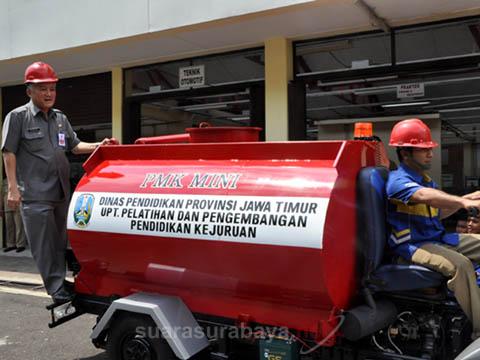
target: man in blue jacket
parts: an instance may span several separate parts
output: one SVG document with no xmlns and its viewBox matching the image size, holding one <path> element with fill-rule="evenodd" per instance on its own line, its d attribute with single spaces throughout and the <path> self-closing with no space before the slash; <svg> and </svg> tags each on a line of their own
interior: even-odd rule
<svg viewBox="0 0 480 360">
<path fill-rule="evenodd" d="M 440 219 L 447 217 L 460 209 L 480 208 L 480 191 L 462 197 L 451 195 L 439 190 L 437 184 L 425 173 L 430 169 L 433 156 L 433 150 L 438 144 L 432 140 L 430 130 L 427 125 L 418 119 L 409 119 L 397 123 L 392 130 L 389 146 L 396 146 L 400 164 L 398 169 L 390 173 L 386 189 L 389 202 L 387 218 L 391 228 L 389 244 L 397 254 L 407 260 L 439 272 L 448 278 L 447 286 L 453 291 L 460 306 L 473 324 L 472 338 L 480 337 L 480 290 L 476 281 L 476 276 L 472 262 L 480 263 L 480 235 L 472 234 L 446 233 Z"/>
</svg>

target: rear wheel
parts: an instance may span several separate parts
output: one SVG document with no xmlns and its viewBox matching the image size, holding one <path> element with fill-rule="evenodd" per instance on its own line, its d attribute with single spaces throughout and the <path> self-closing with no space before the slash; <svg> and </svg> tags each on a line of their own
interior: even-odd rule
<svg viewBox="0 0 480 360">
<path fill-rule="evenodd" d="M 106 350 L 108 355 L 111 360 L 170 360 L 177 359 L 154 322 L 149 316 L 136 314 L 122 314 L 112 323 L 108 337 Z"/>
</svg>

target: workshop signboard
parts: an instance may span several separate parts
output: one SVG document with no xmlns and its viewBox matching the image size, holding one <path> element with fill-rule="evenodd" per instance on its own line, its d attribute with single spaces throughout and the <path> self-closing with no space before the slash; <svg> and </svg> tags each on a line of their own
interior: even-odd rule
<svg viewBox="0 0 480 360">
<path fill-rule="evenodd" d="M 179 68 L 179 88 L 187 88 L 201 86 L 205 85 L 205 69 L 204 65 L 199 65 L 195 66 L 183 67 Z"/>
<path fill-rule="evenodd" d="M 412 83 L 408 84 L 403 84 L 397 85 L 397 98 L 406 98 L 421 97 L 425 96 L 424 83 Z"/>
</svg>

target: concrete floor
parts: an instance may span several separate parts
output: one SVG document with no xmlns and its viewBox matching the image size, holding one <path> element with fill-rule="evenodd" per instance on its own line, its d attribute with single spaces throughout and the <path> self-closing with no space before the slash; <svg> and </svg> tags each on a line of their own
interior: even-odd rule
<svg viewBox="0 0 480 360">
<path fill-rule="evenodd" d="M 50 313 L 44 307 L 52 302 L 41 286 L 41 281 L 32 258 L 25 254 L 20 256 L 0 253 L 0 360 L 108 360 L 104 350 L 97 349 L 93 346 L 89 338 L 91 330 L 95 323 L 95 316 L 89 315 L 84 315 L 53 329 L 49 329 Z M 14 281 L 32 284 L 32 286 L 17 288 L 8 286 L 8 281 Z"/>
</svg>

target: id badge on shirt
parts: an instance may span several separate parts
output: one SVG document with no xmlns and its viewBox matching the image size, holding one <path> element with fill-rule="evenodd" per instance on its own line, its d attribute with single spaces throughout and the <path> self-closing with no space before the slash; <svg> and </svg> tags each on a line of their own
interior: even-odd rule
<svg viewBox="0 0 480 360">
<path fill-rule="evenodd" d="M 65 133 L 61 132 L 59 132 L 58 135 L 58 145 L 61 147 L 65 147 L 66 145 Z"/>
</svg>

